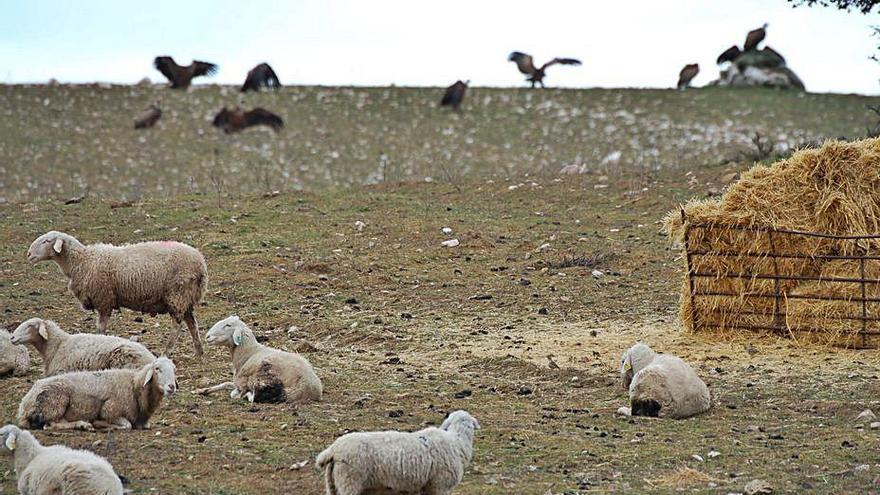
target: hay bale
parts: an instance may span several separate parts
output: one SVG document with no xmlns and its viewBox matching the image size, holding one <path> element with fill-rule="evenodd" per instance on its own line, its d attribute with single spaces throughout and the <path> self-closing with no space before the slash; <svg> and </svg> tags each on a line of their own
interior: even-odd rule
<svg viewBox="0 0 880 495">
<path fill-rule="evenodd" d="M 685 327 L 691 331 L 740 329 L 744 327 L 775 328 L 776 332 L 807 340 L 846 346 L 865 346 L 868 339 L 862 338 L 861 304 L 855 304 L 849 299 L 861 297 L 861 284 L 827 280 L 835 277 L 861 278 L 859 261 L 833 259 L 840 256 L 880 253 L 880 240 L 869 239 L 853 240 L 794 234 L 779 231 L 809 232 L 839 236 L 867 236 L 880 233 L 880 139 L 868 139 L 851 143 L 831 141 L 816 149 L 799 151 L 790 158 L 769 166 L 757 165 L 748 171 L 718 199 L 690 201 L 681 211 L 671 212 L 664 220 L 664 229 L 671 238 L 686 246 L 694 276 L 693 283 L 686 277 L 683 285 L 680 314 Z M 879 282 L 866 284 L 867 297 L 880 298 L 880 261 L 865 260 L 865 275 Z M 870 321 L 863 327 L 867 330 L 880 332 L 880 322 Z M 771 276 L 782 276 L 788 279 L 772 280 Z M 829 296 L 840 300 L 827 301 Z"/>
</svg>

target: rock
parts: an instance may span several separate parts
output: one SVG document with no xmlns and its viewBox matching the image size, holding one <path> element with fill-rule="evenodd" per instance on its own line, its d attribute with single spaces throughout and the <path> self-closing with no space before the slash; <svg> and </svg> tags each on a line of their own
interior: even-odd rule
<svg viewBox="0 0 880 495">
<path fill-rule="evenodd" d="M 594 269 L 591 273 L 592 276 L 597 279 L 600 278 L 604 276 L 604 272 L 600 271 L 601 270 Z"/>
<path fill-rule="evenodd" d="M 303 468 L 307 465 L 308 465 L 309 461 L 308 459 L 292 464 L 289 468 L 289 470 L 299 470 Z"/>
<path fill-rule="evenodd" d="M 871 409 L 866 409 L 859 413 L 856 418 L 856 421 L 860 423 L 866 423 L 875 421 L 877 418 Z"/>
<path fill-rule="evenodd" d="M 453 230 L 449 227 L 444 227 L 440 230 L 443 234 L 448 235 L 452 234 Z"/>
<path fill-rule="evenodd" d="M 460 241 L 457 239 L 452 239 L 441 242 L 441 246 L 446 247 L 456 247 L 460 245 Z"/>
<path fill-rule="evenodd" d="M 769 87 L 781 89 L 790 89 L 805 90 L 805 86 L 798 76 L 790 69 L 786 67 L 769 68 L 749 66 L 742 69 L 735 65 L 731 65 L 728 69 L 721 72 L 718 80 L 714 81 L 709 85 L 732 87 Z"/>
<path fill-rule="evenodd" d="M 359 220 L 354 223 L 354 226 L 356 230 L 356 231 L 361 232 L 366 226 L 366 224 L 362 221 Z"/>
<path fill-rule="evenodd" d="M 872 429 L 876 429 L 880 428 L 880 422 L 878 422 L 874 421 L 876 422 L 871 422 L 869 426 L 871 430 Z"/>
<path fill-rule="evenodd" d="M 744 493 L 747 495 L 768 495 L 773 493 L 772 487 L 765 481 L 759 479 L 755 479 L 746 484 L 744 488 Z"/>
</svg>

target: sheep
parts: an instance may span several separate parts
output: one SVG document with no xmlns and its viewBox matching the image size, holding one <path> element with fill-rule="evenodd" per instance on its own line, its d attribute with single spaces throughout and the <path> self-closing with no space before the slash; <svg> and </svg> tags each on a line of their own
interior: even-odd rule
<svg viewBox="0 0 880 495">
<path fill-rule="evenodd" d="M 707 411 L 711 404 L 709 389 L 689 365 L 679 358 L 671 355 L 657 354 L 645 344 L 637 343 L 622 355 L 620 369 L 623 387 L 629 391 L 630 407 L 619 408 L 618 413 L 629 416 L 641 416 L 664 417 L 679 419 L 689 417 Z"/>
<path fill-rule="evenodd" d="M 0 376 L 19 376 L 23 375 L 27 372 L 30 365 L 30 357 L 26 347 L 12 342 L 10 334 L 4 329 L 0 329 Z"/>
<path fill-rule="evenodd" d="M 104 244 L 83 245 L 74 237 L 63 232 L 51 231 L 39 236 L 27 250 L 27 260 L 31 265 L 44 261 L 54 261 L 69 281 L 68 289 L 79 301 L 84 310 L 98 312 L 97 327 L 99 333 L 105 333 L 112 311 L 126 308 L 148 314 L 169 314 L 175 323 L 164 354 L 170 355 L 178 339 L 182 323 L 186 322 L 194 347 L 196 356 L 200 356 L 202 351 L 197 322 L 193 313 L 207 289 L 207 267 L 203 256 L 198 250 L 185 244 L 171 241 L 148 242 L 119 246 Z"/>
<path fill-rule="evenodd" d="M 299 404 L 322 400 L 322 384 L 309 362 L 300 355 L 273 349 L 258 343 L 251 329 L 236 316 L 231 316 L 216 323 L 206 334 L 206 339 L 209 345 L 222 345 L 230 349 L 233 366 L 233 381 L 198 390 L 193 393 L 207 394 L 222 390 L 231 390 L 230 396 L 234 399 L 244 396 L 251 402 L 288 402 Z"/>
<path fill-rule="evenodd" d="M 96 428 L 147 429 L 149 420 L 165 396 L 175 393 L 177 389 L 176 369 L 172 361 L 165 357 L 161 357 L 139 369 L 118 369 L 93 372 L 72 372 L 38 380 L 24 397 L 19 406 L 17 420 L 20 427 L 30 429 L 43 429 L 58 430 L 71 429 L 92 430 Z"/>
<path fill-rule="evenodd" d="M 70 334 L 61 329 L 54 321 L 37 318 L 31 318 L 20 325 L 14 332 L 11 338 L 13 344 L 31 344 L 43 358 L 45 378 L 63 373 L 79 371 L 96 371 L 119 368 L 139 368 L 156 360 L 156 357 L 141 344 L 121 337 L 91 334 Z"/>
<path fill-rule="evenodd" d="M 410 433 L 393 431 L 353 433 L 345 434 L 317 456 L 316 467 L 324 470 L 326 495 L 356 495 L 378 491 L 396 493 L 417 493 L 435 495 L 448 495 L 461 482 L 465 469 L 472 459 L 475 430 L 481 428 L 476 419 L 466 412 L 459 410 L 449 415 L 439 428 L 433 427 Z"/>
<path fill-rule="evenodd" d="M 107 460 L 89 451 L 72 449 L 61 445 L 44 447 L 29 431 L 24 431 L 13 425 L 6 425 L 0 429 L 0 453 L 13 456 L 14 469 L 18 478 L 17 487 L 19 494 L 111 495 L 120 495 L 124 493 L 121 480 Z"/>
</svg>

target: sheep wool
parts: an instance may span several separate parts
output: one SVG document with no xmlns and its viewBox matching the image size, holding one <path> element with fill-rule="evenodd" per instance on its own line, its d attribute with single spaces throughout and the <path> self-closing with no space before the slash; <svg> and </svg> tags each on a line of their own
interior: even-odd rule
<svg viewBox="0 0 880 495">
<path fill-rule="evenodd" d="M 164 354 L 170 354 L 176 343 L 182 323 L 187 324 L 197 356 L 203 354 L 194 312 L 207 289 L 207 267 L 203 256 L 197 249 L 182 243 L 170 241 L 148 242 L 118 246 L 103 244 L 84 245 L 71 235 L 51 230 L 37 238 L 27 250 L 28 263 L 34 264 L 44 261 L 54 261 L 68 280 L 69 291 L 79 300 L 84 310 L 98 312 L 97 328 L 100 333 L 105 333 L 111 311 L 126 308 L 146 314 L 169 314 L 175 323 Z"/>
<path fill-rule="evenodd" d="M 479 422 L 465 411 L 454 411 L 439 428 L 433 427 L 410 433 L 393 431 L 350 433 L 339 438 L 316 458 L 316 466 L 324 470 L 326 495 L 357 495 L 379 491 L 399 494 L 420 493 L 430 493 L 434 495 L 449 495 L 463 478 L 464 471 L 472 459 L 475 430 L 479 428 Z"/>
<path fill-rule="evenodd" d="M 25 374 L 30 366 L 30 357 L 26 346 L 13 344 L 10 334 L 4 329 L 0 329 L 0 377 L 11 375 L 18 376 Z"/>
<path fill-rule="evenodd" d="M 629 390 L 630 408 L 621 408 L 619 412 L 626 415 L 681 419 L 705 412 L 710 408 L 711 400 L 708 388 L 689 365 L 676 356 L 656 353 L 645 344 L 637 343 L 624 353 L 621 359 L 621 367 L 620 371 L 624 388 Z"/>
<path fill-rule="evenodd" d="M 38 380 L 20 402 L 17 418 L 20 427 L 30 429 L 86 429 L 114 427 L 120 429 L 143 429 L 148 427 L 149 419 L 159 406 L 165 396 L 173 394 L 177 389 L 175 366 L 169 358 L 161 357 L 139 369 L 119 369 L 94 372 L 76 372 L 62 374 Z"/>
<path fill-rule="evenodd" d="M 213 325 L 205 337 L 209 345 L 224 345 L 230 350 L 233 366 L 233 381 L 195 391 L 204 394 L 222 390 L 230 390 L 233 398 L 244 396 L 252 402 L 287 402 L 301 404 L 320 400 L 323 392 L 322 383 L 309 362 L 300 355 L 271 348 L 258 343 L 252 330 L 236 316 L 231 316 Z"/>
<path fill-rule="evenodd" d="M 156 357 L 141 344 L 121 337 L 93 334 L 70 334 L 61 329 L 54 321 L 32 318 L 19 325 L 10 338 L 14 344 L 29 344 L 35 347 L 42 358 L 44 365 L 44 377 L 52 376 L 63 373 L 79 371 L 96 371 L 121 368 L 140 368 L 156 360 Z"/>
<path fill-rule="evenodd" d="M 19 494 L 114 495 L 123 495 L 123 486 L 119 477 L 107 460 L 89 451 L 72 449 L 61 445 L 43 447 L 32 434 L 13 425 L 6 425 L 0 429 L 0 453 L 13 456 L 14 469 L 18 479 L 17 486 Z"/>
</svg>

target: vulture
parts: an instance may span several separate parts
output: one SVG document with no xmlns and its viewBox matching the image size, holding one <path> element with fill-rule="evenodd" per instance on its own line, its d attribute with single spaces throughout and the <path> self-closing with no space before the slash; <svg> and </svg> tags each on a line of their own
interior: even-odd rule
<svg viewBox="0 0 880 495">
<path fill-rule="evenodd" d="M 245 82 L 241 88 L 241 92 L 246 92 L 251 90 L 255 91 L 259 91 L 260 87 L 273 88 L 277 88 L 281 87 L 278 77 L 270 65 L 266 63 L 261 63 L 248 72 Z"/>
<path fill-rule="evenodd" d="M 532 56 L 524 53 L 515 51 L 509 55 L 508 61 L 515 62 L 520 72 L 528 76 L 527 81 L 531 82 L 533 88 L 537 83 L 544 87 L 543 79 L 545 76 L 545 70 L 549 67 L 555 64 L 572 65 L 581 65 L 581 61 L 573 58 L 556 58 L 546 63 L 539 68 L 535 67 Z"/>
<path fill-rule="evenodd" d="M 786 61 L 782 55 L 770 47 L 765 45 L 763 52 L 768 55 L 769 55 L 768 59 L 773 59 L 774 67 L 780 67 L 786 65 Z"/>
<path fill-rule="evenodd" d="M 690 86 L 691 81 L 696 77 L 699 72 L 699 65 L 695 63 L 693 64 L 689 64 L 684 66 L 684 68 L 680 71 L 679 78 L 677 85 L 677 89 L 684 89 Z"/>
<path fill-rule="evenodd" d="M 762 27 L 751 31 L 747 35 L 747 37 L 743 49 L 744 52 L 747 52 L 751 50 L 756 49 L 759 43 L 765 39 L 766 33 L 767 23 L 764 23 Z"/>
<path fill-rule="evenodd" d="M 441 106 L 450 106 L 454 112 L 458 110 L 464 98 L 468 85 L 470 81 L 464 81 L 459 80 L 447 88 L 440 103 Z"/>
<path fill-rule="evenodd" d="M 722 53 L 717 59 L 717 64 L 720 65 L 725 62 L 733 62 L 742 53 L 738 46 L 733 45 Z"/>
<path fill-rule="evenodd" d="M 245 111 L 238 107 L 231 109 L 224 107 L 215 117 L 212 124 L 214 127 L 221 128 L 226 134 L 237 132 L 252 126 L 265 125 L 270 127 L 277 133 L 283 126 L 283 120 L 277 115 L 267 110 L 258 107 L 248 111 Z"/>
<path fill-rule="evenodd" d="M 171 88 L 182 89 L 188 88 L 193 78 L 198 76 L 211 75 L 215 74 L 217 70 L 217 66 L 212 63 L 196 61 L 187 66 L 180 66 L 169 56 L 162 56 L 154 58 L 154 67 L 166 77 L 171 83 Z"/>
<path fill-rule="evenodd" d="M 151 104 L 144 113 L 135 120 L 134 127 L 136 129 L 145 129 L 153 127 L 160 118 L 162 114 L 162 110 L 155 104 Z"/>
</svg>

